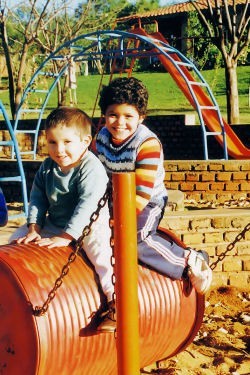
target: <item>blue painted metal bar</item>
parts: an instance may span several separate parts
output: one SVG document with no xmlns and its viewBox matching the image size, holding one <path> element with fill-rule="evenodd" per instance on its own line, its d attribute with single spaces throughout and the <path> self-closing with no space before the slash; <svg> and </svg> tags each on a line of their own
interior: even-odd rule
<svg viewBox="0 0 250 375">
<path fill-rule="evenodd" d="M 0 146 L 10 146 L 12 149 L 16 157 L 19 174 L 20 175 L 6 177 L 0 176 L 0 182 L 20 182 L 21 184 L 22 195 L 23 201 L 23 207 L 21 212 L 17 214 L 9 215 L 9 218 L 13 219 L 24 216 L 27 217 L 28 213 L 28 202 L 27 193 L 26 180 L 23 168 L 23 166 L 21 158 L 17 141 L 11 124 L 8 115 L 2 102 L 1 100 L 0 103 L 0 110 L 2 113 L 10 135 L 11 139 L 12 140 L 6 141 L 0 141 Z"/>
</svg>

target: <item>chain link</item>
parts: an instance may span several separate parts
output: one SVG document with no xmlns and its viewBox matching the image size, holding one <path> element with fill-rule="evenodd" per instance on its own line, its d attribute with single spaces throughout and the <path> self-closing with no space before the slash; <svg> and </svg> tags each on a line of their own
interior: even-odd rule
<svg viewBox="0 0 250 375">
<path fill-rule="evenodd" d="M 246 233 L 246 232 L 250 230 L 250 223 L 248 223 L 242 231 L 235 237 L 234 241 L 229 244 L 228 245 L 225 251 L 221 253 L 218 257 L 216 261 L 211 264 L 210 267 L 212 270 L 216 268 L 217 264 L 223 260 L 228 252 L 233 250 L 236 244 L 243 239 Z"/>
<path fill-rule="evenodd" d="M 82 234 L 76 242 L 73 250 L 70 254 L 67 262 L 62 268 L 60 276 L 56 280 L 53 287 L 49 293 L 46 300 L 42 306 L 36 306 L 32 308 L 34 316 L 40 316 L 44 315 L 47 311 L 51 302 L 55 297 L 57 291 L 63 283 L 63 279 L 69 272 L 71 264 L 74 262 L 78 254 L 83 247 L 83 241 L 85 237 L 89 235 L 91 228 L 93 224 L 98 218 L 101 210 L 105 205 L 108 200 L 109 196 L 109 189 L 107 189 L 105 193 L 98 203 L 97 211 L 93 212 L 90 218 L 90 222 L 83 230 Z"/>
</svg>

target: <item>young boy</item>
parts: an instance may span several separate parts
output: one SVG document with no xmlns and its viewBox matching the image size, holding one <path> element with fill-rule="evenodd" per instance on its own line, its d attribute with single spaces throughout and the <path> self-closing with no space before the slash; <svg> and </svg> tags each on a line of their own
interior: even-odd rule
<svg viewBox="0 0 250 375">
<path fill-rule="evenodd" d="M 49 156 L 41 165 L 35 177 L 31 191 L 27 224 L 19 228 L 10 239 L 10 242 L 14 241 L 26 244 L 30 242 L 50 248 L 68 246 L 73 240 L 77 240 L 82 234 L 84 227 L 90 223 L 90 217 L 97 209 L 99 200 L 103 197 L 107 187 L 108 177 L 102 164 L 94 154 L 88 150 L 91 140 L 91 119 L 80 109 L 69 107 L 59 107 L 50 113 L 46 121 L 45 129 Z M 111 265 L 112 250 L 110 244 L 109 209 L 107 203 L 101 210 L 98 218 L 91 227 L 90 233 L 84 238 L 83 243 L 84 250 L 99 276 L 101 286 L 108 302 L 112 300 L 114 289 L 112 282 L 113 269 Z"/>
<path fill-rule="evenodd" d="M 158 225 L 162 217 L 167 200 L 167 194 L 164 183 L 165 170 L 163 164 L 163 155 L 161 143 L 155 134 L 142 124 L 146 114 L 148 95 L 146 87 L 138 79 L 133 78 L 118 78 L 114 80 L 107 86 L 103 87 L 100 96 L 99 104 L 102 114 L 105 118 L 105 125 L 96 136 L 96 150 L 99 158 L 104 165 L 108 173 L 134 171 L 136 178 L 137 239 L 138 243 L 138 257 L 141 262 L 174 279 L 178 279 L 189 276 L 192 284 L 199 294 L 205 294 L 209 288 L 212 280 L 212 272 L 208 265 L 208 254 L 202 250 L 198 252 L 192 249 L 185 249 L 160 237 L 157 232 Z M 114 319 L 114 308 L 112 304 L 109 315 L 100 328 L 106 329 L 110 323 L 110 319 Z"/>
</svg>

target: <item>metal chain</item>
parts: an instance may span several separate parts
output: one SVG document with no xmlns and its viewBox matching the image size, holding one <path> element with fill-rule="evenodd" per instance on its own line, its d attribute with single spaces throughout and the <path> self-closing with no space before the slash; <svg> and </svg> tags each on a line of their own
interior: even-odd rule
<svg viewBox="0 0 250 375">
<path fill-rule="evenodd" d="M 217 260 L 210 265 L 210 267 L 212 270 L 216 268 L 217 264 L 224 259 L 226 255 L 229 251 L 233 250 L 237 242 L 241 241 L 244 237 L 246 233 L 246 232 L 250 230 L 250 223 L 248 223 L 242 231 L 235 237 L 234 241 L 229 244 L 228 245 L 225 251 L 219 255 Z"/>
<path fill-rule="evenodd" d="M 111 232 L 110 245 L 112 249 L 112 255 L 110 260 L 111 262 L 111 266 L 113 267 L 113 271 L 115 267 L 115 263 L 114 246 L 114 227 L 113 212 L 111 208 L 110 213 L 111 217 L 110 224 Z M 116 282 L 115 273 L 113 272 L 111 281 L 114 287 L 114 291 L 112 297 L 112 299 L 115 307 L 116 301 L 115 284 Z M 117 332 L 115 328 L 114 335 L 115 340 L 117 337 Z"/>
<path fill-rule="evenodd" d="M 109 197 L 109 189 L 107 189 L 105 193 L 98 203 L 98 206 L 95 212 L 93 212 L 90 218 L 90 222 L 83 230 L 82 234 L 76 242 L 74 249 L 69 256 L 66 264 L 62 268 L 60 276 L 56 280 L 53 287 L 49 293 L 47 298 L 43 305 L 34 307 L 32 308 L 34 316 L 40 316 L 44 315 L 47 311 L 51 302 L 55 297 L 56 293 L 58 289 L 63 283 L 63 279 L 68 273 L 71 265 L 75 260 L 79 252 L 83 246 L 83 241 L 85 237 L 89 235 L 91 228 L 93 224 L 98 218 L 101 210 L 105 205 Z"/>
</svg>

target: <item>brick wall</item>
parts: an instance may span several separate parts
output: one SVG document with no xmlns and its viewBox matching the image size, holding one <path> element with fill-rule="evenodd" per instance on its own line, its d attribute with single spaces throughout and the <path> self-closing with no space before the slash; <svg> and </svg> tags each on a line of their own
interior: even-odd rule
<svg viewBox="0 0 250 375">
<path fill-rule="evenodd" d="M 171 116 L 148 116 L 144 122 L 149 128 L 157 134 L 163 145 L 165 160 L 203 160 L 204 158 L 202 134 L 200 126 L 194 125 L 185 125 L 185 120 L 187 116 L 183 115 L 175 115 Z M 208 154 L 210 159 L 223 159 L 223 150 L 214 137 L 208 137 Z M 231 127 L 245 145 L 250 148 L 249 125 L 236 125 Z M 26 133 L 21 133 L 17 136 L 21 150 L 26 151 L 32 149 L 33 143 L 34 135 Z M 38 142 L 38 154 L 43 157 L 47 152 L 46 141 L 44 131 L 44 122 L 42 121 L 41 123 Z M 25 129 L 34 130 L 36 125 L 36 120 L 19 120 L 20 129 L 24 130 Z M 8 139 L 9 135 L 4 122 L 0 120 L 0 139 Z M 4 156 L 7 149 L 3 150 L 0 145 L 0 157 Z M 94 123 L 97 123 L 99 119 L 94 119 Z"/>
<path fill-rule="evenodd" d="M 196 201 L 206 200 L 205 201 L 224 203 L 229 200 L 238 200 L 242 198 L 250 198 L 250 160 L 231 160 L 193 161 L 165 161 L 165 184 L 168 189 L 181 190 L 184 194 L 186 199 L 192 199 Z"/>
<path fill-rule="evenodd" d="M 214 270 L 213 285 L 221 286 L 226 285 L 230 285 L 244 288 L 249 287 L 250 281 L 250 227 L 242 238 L 241 234 L 244 228 L 250 224 L 250 214 L 249 209 L 215 209 L 213 210 L 205 210 L 177 212 L 170 212 L 166 211 L 161 223 L 161 225 L 169 229 L 177 235 L 188 246 L 193 248 L 206 250 L 209 254 L 211 263 L 218 262 Z M 240 236 L 240 240 L 235 242 L 236 236 Z"/>
<path fill-rule="evenodd" d="M 219 160 L 207 161 L 165 161 L 165 184 L 168 189 L 179 190 L 183 192 L 186 200 L 193 200 L 197 202 L 206 201 L 213 203 L 223 203 L 230 200 L 250 199 L 250 160 L 245 160 L 223 161 Z M 27 181 L 28 193 L 29 193 L 35 174 L 41 164 L 41 160 L 37 161 L 29 160 L 24 160 L 23 165 Z M 0 159 L 0 170 L 1 176 L 12 176 L 18 173 L 17 168 L 17 164 L 15 160 Z M 7 201 L 11 201 L 20 200 L 20 192 L 17 187 L 17 183 L 6 183 L 2 182 L 1 186 L 5 191 Z M 4 188 L 8 185 L 8 189 Z"/>
</svg>

